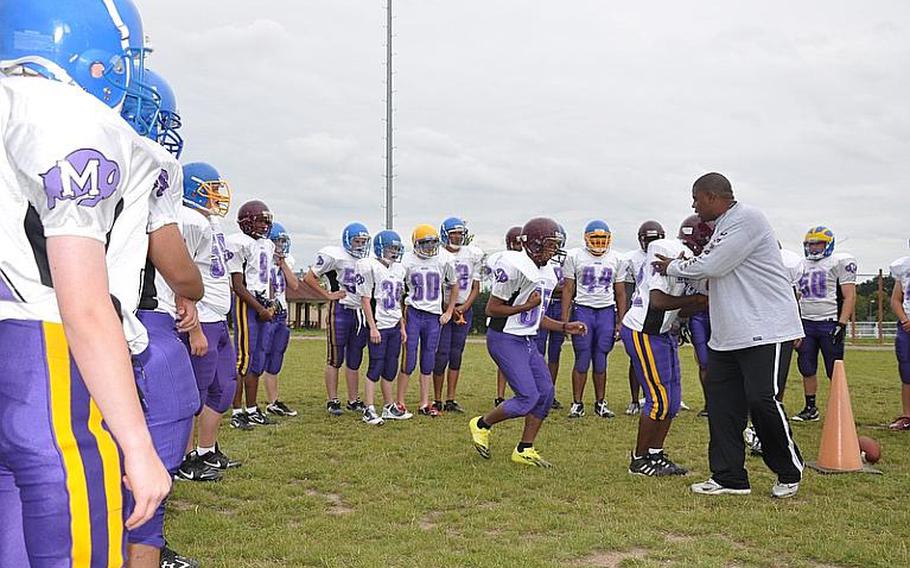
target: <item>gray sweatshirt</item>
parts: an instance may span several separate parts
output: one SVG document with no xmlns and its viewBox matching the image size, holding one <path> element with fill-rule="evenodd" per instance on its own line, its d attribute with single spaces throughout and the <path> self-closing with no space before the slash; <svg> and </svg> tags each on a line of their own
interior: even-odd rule
<svg viewBox="0 0 910 568">
<path fill-rule="evenodd" d="M 768 221 L 758 209 L 736 202 L 731 208 L 717 219 L 713 236 L 700 255 L 687 260 L 675 260 L 668 266 L 667 275 L 708 281 L 710 295 L 709 310 L 712 332 L 708 347 L 717 351 L 727 351 L 794 340 L 804 336 L 797 303 L 783 263 L 777 239 Z"/>
</svg>

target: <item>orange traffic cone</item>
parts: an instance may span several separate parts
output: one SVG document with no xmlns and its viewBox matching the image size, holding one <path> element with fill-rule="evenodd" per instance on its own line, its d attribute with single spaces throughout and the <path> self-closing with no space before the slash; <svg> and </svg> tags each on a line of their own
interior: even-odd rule
<svg viewBox="0 0 910 568">
<path fill-rule="evenodd" d="M 842 359 L 834 362 L 834 371 L 830 386 L 830 391 L 817 462 L 809 463 L 810 467 L 824 473 L 860 472 L 864 469 L 851 405 L 844 364 Z"/>
</svg>

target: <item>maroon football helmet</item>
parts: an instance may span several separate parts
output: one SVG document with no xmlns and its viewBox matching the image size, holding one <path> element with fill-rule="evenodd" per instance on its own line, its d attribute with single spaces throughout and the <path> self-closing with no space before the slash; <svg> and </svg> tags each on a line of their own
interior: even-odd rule
<svg viewBox="0 0 910 568">
<path fill-rule="evenodd" d="M 252 200 L 243 204 L 238 211 L 238 225 L 243 233 L 255 239 L 266 238 L 271 230 L 272 220 L 272 215 L 268 207 L 264 202 L 257 200 Z"/>
<path fill-rule="evenodd" d="M 512 226 L 507 232 L 505 236 L 505 242 L 507 250 L 518 251 L 522 250 L 522 246 L 520 238 L 522 231 L 522 227 L 518 226 Z"/>
<path fill-rule="evenodd" d="M 662 226 L 656 221 L 650 220 L 643 222 L 638 231 L 638 240 L 642 251 L 647 251 L 647 246 L 652 241 L 665 238 L 665 232 Z"/>
<path fill-rule="evenodd" d="M 691 215 L 684 220 L 680 227 L 678 237 L 695 255 L 699 255 L 710 240 L 713 234 L 714 229 L 713 225 L 705 222 L 697 215 Z"/>
<path fill-rule="evenodd" d="M 539 266 L 544 266 L 555 256 L 565 252 L 561 250 L 563 236 L 559 225 L 552 218 L 538 217 L 528 221 L 522 229 L 520 238 L 523 246 L 529 257 Z"/>
</svg>

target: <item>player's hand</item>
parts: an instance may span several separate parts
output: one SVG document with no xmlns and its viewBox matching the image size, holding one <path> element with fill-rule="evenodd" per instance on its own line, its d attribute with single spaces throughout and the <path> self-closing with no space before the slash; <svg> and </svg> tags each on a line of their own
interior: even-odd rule
<svg viewBox="0 0 910 568">
<path fill-rule="evenodd" d="M 528 299 L 523 305 L 523 311 L 527 311 L 532 309 L 540 305 L 542 299 L 540 293 L 536 291 L 531 293 Z"/>
<path fill-rule="evenodd" d="M 381 334 L 377 328 L 371 328 L 370 331 L 370 338 L 369 338 L 371 343 L 377 344 L 381 343 Z"/>
<path fill-rule="evenodd" d="M 346 292 L 341 290 L 337 291 L 328 293 L 328 299 L 331 301 L 339 301 L 346 297 Z"/>
<path fill-rule="evenodd" d="M 176 328 L 179 333 L 186 333 L 199 326 L 198 315 L 195 302 L 178 296 L 175 301 L 177 318 L 176 323 Z"/>
<path fill-rule="evenodd" d="M 614 332 L 614 342 L 619 341 L 621 336 L 621 326 L 616 326 Z"/>
<path fill-rule="evenodd" d="M 666 275 L 668 265 L 675 259 L 668 257 L 664 256 L 660 254 L 656 254 L 657 260 L 652 262 L 652 266 L 656 272 L 662 275 Z"/>
<path fill-rule="evenodd" d="M 573 335 L 586 335 L 587 331 L 586 325 L 583 322 L 573 321 L 565 324 L 564 329 L 566 334 Z"/>
<path fill-rule="evenodd" d="M 202 357 L 206 355 L 208 351 L 208 342 L 206 337 L 201 328 L 202 327 L 197 327 L 189 332 L 190 354 L 196 357 Z"/>
<path fill-rule="evenodd" d="M 453 316 L 453 320 L 455 324 L 460 325 L 466 325 L 467 323 L 466 318 L 465 320 L 463 309 L 461 312 L 457 307 Z"/>
<path fill-rule="evenodd" d="M 454 315 L 456 319 L 460 316 L 463 316 L 465 309 L 463 305 L 456 305 L 454 309 Z"/>
<path fill-rule="evenodd" d="M 901 328 L 905 331 L 909 333 L 910 333 L 910 318 L 908 318 L 908 319 L 901 323 L 900 324 Z"/>
<path fill-rule="evenodd" d="M 407 333 L 403 327 L 401 329 L 401 340 L 402 344 L 406 343 L 408 338 Z"/>
<path fill-rule="evenodd" d="M 126 520 L 125 525 L 128 530 L 133 530 L 139 527 L 151 519 L 159 505 L 169 494 L 172 480 L 151 444 L 146 450 L 137 450 L 124 453 L 124 466 L 125 474 L 123 480 L 127 488 L 132 494 L 134 502 L 134 507 L 130 517 Z"/>
<path fill-rule="evenodd" d="M 275 312 L 273 308 L 260 308 L 257 312 L 257 317 L 260 321 L 267 322 L 272 320 Z"/>
<path fill-rule="evenodd" d="M 846 324 L 837 321 L 836 327 L 830 332 L 830 337 L 833 345 L 839 345 L 843 343 L 846 333 Z"/>
<path fill-rule="evenodd" d="M 794 339 L 793 346 L 796 351 L 800 348 L 803 342 L 803 338 L 799 338 L 795 340 Z"/>
<path fill-rule="evenodd" d="M 439 321 L 441 325 L 446 325 L 450 320 L 452 316 L 451 312 L 446 311 L 441 314 L 439 318 Z"/>
</svg>

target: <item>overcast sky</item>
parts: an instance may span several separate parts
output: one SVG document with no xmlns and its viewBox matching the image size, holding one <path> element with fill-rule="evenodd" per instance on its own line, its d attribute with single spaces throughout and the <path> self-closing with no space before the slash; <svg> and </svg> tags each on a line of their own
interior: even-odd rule
<svg viewBox="0 0 910 568">
<path fill-rule="evenodd" d="M 762 207 L 786 247 L 799 252 L 804 231 L 817 223 L 831 226 L 845 250 L 858 255 L 861 272 L 875 271 L 908 252 L 910 180 L 910 4 L 904 0 L 860 2 L 841 0 L 734 2 L 727 0 L 629 2 L 498 0 L 395 0 L 396 176 L 395 228 L 407 239 L 415 223 L 439 224 L 446 215 L 464 216 L 484 249 L 499 250 L 505 229 L 537 215 L 551 216 L 568 228 L 570 245 L 581 245 L 584 223 L 596 217 L 609 222 L 617 250 L 633 248 L 638 224 L 653 217 L 672 232 L 690 211 L 691 183 L 704 172 L 719 171 L 730 177 L 739 200 Z M 149 65 L 169 79 L 177 92 L 187 143 L 184 161 L 209 160 L 233 184 L 235 208 L 246 199 L 262 198 L 293 235 L 292 253 L 304 264 L 321 245 L 337 244 L 344 224 L 362 220 L 375 234 L 384 224 L 385 13 L 383 0 L 192 0 L 138 0 L 155 52 Z"/>
</svg>

